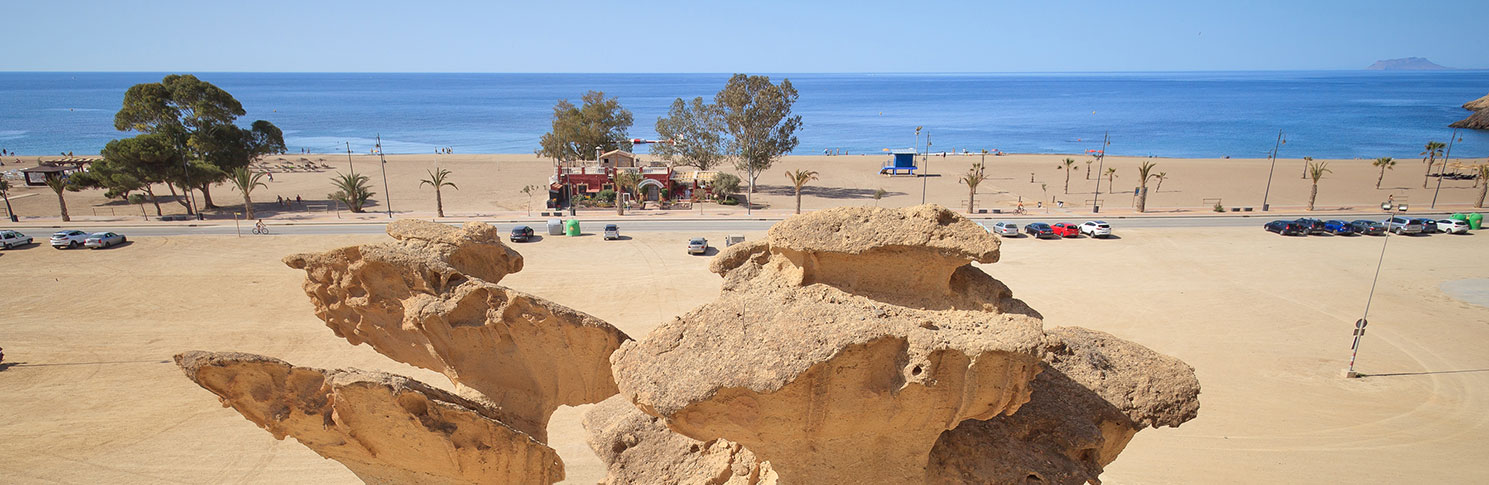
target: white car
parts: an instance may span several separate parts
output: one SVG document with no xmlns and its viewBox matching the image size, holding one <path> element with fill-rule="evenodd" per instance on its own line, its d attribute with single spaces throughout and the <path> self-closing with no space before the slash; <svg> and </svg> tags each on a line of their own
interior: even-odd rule
<svg viewBox="0 0 1489 485">
<path fill-rule="evenodd" d="M 617 225 L 613 224 L 608 224 L 604 226 L 603 236 L 604 240 L 619 240 L 621 236 L 620 235 Z"/>
<path fill-rule="evenodd" d="M 28 245 L 34 242 L 32 238 L 19 232 L 8 230 L 0 231 L 0 249 L 8 249 Z"/>
<path fill-rule="evenodd" d="M 706 254 L 708 248 L 708 244 L 705 238 L 691 238 L 688 243 L 688 254 Z"/>
<path fill-rule="evenodd" d="M 1467 234 L 1469 230 L 1469 226 L 1465 221 L 1452 219 L 1445 219 L 1436 221 L 1436 226 L 1439 232 L 1445 233 L 1462 234 Z"/>
<path fill-rule="evenodd" d="M 1079 226 L 1079 232 L 1090 237 L 1108 237 L 1112 235 L 1111 228 L 1107 222 L 1103 221 L 1086 221 Z"/>
<path fill-rule="evenodd" d="M 91 234 L 87 232 L 79 230 L 62 230 L 51 235 L 50 242 L 51 246 L 57 249 L 70 248 L 76 248 L 84 246 L 87 239 Z"/>
<path fill-rule="evenodd" d="M 92 234 L 86 239 L 85 244 L 88 248 L 93 249 L 106 248 L 127 242 L 127 238 L 121 234 L 110 232 L 102 232 Z"/>
</svg>

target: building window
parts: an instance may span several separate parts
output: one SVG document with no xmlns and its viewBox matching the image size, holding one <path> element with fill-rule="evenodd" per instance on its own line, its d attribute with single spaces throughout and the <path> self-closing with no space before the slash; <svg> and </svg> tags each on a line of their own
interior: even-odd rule
<svg viewBox="0 0 1489 485">
<path fill-rule="evenodd" d="M 582 183 L 577 185 L 579 193 L 587 193 L 588 191 L 588 184 L 586 183 Z"/>
</svg>

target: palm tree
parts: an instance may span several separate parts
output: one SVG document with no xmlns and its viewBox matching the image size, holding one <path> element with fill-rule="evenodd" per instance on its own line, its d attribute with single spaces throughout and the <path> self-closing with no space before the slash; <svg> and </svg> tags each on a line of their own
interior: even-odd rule
<svg viewBox="0 0 1489 485">
<path fill-rule="evenodd" d="M 1481 164 L 1476 166 L 1476 179 L 1484 183 L 1480 183 L 1480 193 L 1477 201 L 1475 205 L 1476 209 L 1485 207 L 1486 195 L 1489 195 L 1489 164 Z"/>
<path fill-rule="evenodd" d="M 1064 191 L 1067 195 L 1069 193 L 1068 188 L 1069 183 L 1070 175 L 1072 168 L 1076 163 L 1076 161 L 1070 158 L 1065 158 L 1062 162 L 1063 168 L 1066 172 L 1065 180 Z"/>
<path fill-rule="evenodd" d="M 251 220 L 256 219 L 253 203 L 251 199 L 251 191 L 257 187 L 266 187 L 266 185 L 259 180 L 266 176 L 266 172 L 254 172 L 245 167 L 239 167 L 234 169 L 230 178 L 231 183 L 243 194 L 246 219 Z"/>
<path fill-rule="evenodd" d="M 1429 141 L 1425 146 L 1425 150 L 1418 154 L 1424 156 L 1423 161 L 1428 165 L 1424 174 L 1423 189 L 1427 188 L 1428 184 L 1428 180 L 1432 167 L 1435 163 L 1435 157 L 1441 155 L 1445 146 L 1443 142 Z"/>
<path fill-rule="evenodd" d="M 1107 168 L 1105 175 L 1108 176 L 1108 182 L 1109 193 L 1112 192 L 1113 185 L 1117 170 L 1116 168 Z"/>
<path fill-rule="evenodd" d="M 974 201 L 977 188 L 981 183 L 989 178 L 985 173 L 984 165 L 981 161 L 973 164 L 969 171 L 960 177 L 959 182 L 965 184 L 969 187 L 968 214 L 975 213 L 975 205 Z M 1067 159 L 1068 163 L 1073 161 Z"/>
<path fill-rule="evenodd" d="M 1312 180 L 1312 187 L 1307 210 L 1313 211 L 1315 206 L 1315 201 L 1318 190 L 1318 183 L 1325 173 L 1333 172 L 1327 168 L 1327 162 L 1309 162 L 1308 167 L 1309 176 Z"/>
<path fill-rule="evenodd" d="M 342 174 L 338 171 L 337 176 L 332 178 L 333 186 L 338 191 L 327 195 L 331 199 L 345 204 L 352 213 L 361 213 L 368 199 L 375 194 L 367 185 L 370 180 L 368 176 L 352 172 L 348 174 Z"/>
<path fill-rule="evenodd" d="M 1167 176 L 1166 172 L 1160 172 L 1156 174 L 1155 173 L 1154 177 L 1158 182 L 1154 190 L 1154 192 L 1161 191 L 1161 185 L 1165 179 L 1166 180 Z"/>
<path fill-rule="evenodd" d="M 426 170 L 429 177 L 421 180 L 421 186 L 427 184 L 431 186 L 435 189 L 436 193 L 437 213 L 438 217 L 445 217 L 443 210 L 441 187 L 448 186 L 458 190 L 458 187 L 453 183 L 446 180 L 452 172 L 446 169 L 440 168 L 436 170 Z"/>
<path fill-rule="evenodd" d="M 1379 189 L 1383 181 L 1384 173 L 1387 169 L 1392 169 L 1396 163 L 1391 157 L 1382 157 L 1375 160 L 1372 165 L 1380 168 L 1379 176 L 1377 181 L 1376 188 Z"/>
<path fill-rule="evenodd" d="M 1145 161 L 1139 166 L 1140 184 L 1137 210 L 1140 214 L 1145 211 L 1146 204 L 1146 200 L 1148 193 L 1146 185 L 1148 181 L 1156 175 L 1152 171 L 1156 163 L 1149 161 Z"/>
<path fill-rule="evenodd" d="M 63 192 L 68 186 L 66 175 L 50 175 L 46 176 L 45 181 L 46 185 L 52 189 L 57 194 L 61 217 L 63 222 L 71 222 Z"/>
<path fill-rule="evenodd" d="M 1086 160 L 1085 163 L 1086 167 L 1085 172 L 1085 178 L 1089 181 L 1091 173 L 1091 166 L 1094 160 Z"/>
<path fill-rule="evenodd" d="M 1305 162 L 1304 169 L 1299 179 L 1304 179 L 1308 178 L 1309 172 L 1309 167 L 1314 160 L 1311 156 L 1306 156 L 1302 158 Z"/>
<path fill-rule="evenodd" d="M 795 171 L 788 171 L 784 173 L 788 179 L 794 186 L 796 207 L 795 211 L 796 215 L 801 213 L 801 190 L 803 186 L 809 182 L 817 179 L 818 172 L 807 170 L 797 170 Z"/>
<path fill-rule="evenodd" d="M 617 196 L 617 215 L 624 215 L 624 198 L 623 194 L 632 194 L 638 201 L 642 199 L 636 196 L 635 192 L 639 186 L 642 177 L 638 172 L 628 171 L 618 171 L 615 176 Z M 644 201 L 641 201 L 641 207 L 644 208 Z"/>
<path fill-rule="evenodd" d="M 8 193 L 10 189 L 10 185 L 8 181 L 0 177 L 0 197 L 4 198 L 6 209 L 6 214 L 12 222 L 17 222 L 18 220 L 17 216 L 15 215 L 8 198 Z"/>
</svg>

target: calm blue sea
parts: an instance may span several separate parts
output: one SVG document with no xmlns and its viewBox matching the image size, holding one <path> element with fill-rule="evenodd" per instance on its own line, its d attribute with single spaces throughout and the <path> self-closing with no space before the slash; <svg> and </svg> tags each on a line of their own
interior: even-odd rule
<svg viewBox="0 0 1489 485">
<path fill-rule="evenodd" d="M 796 110 L 805 120 L 796 154 L 820 154 L 828 148 L 860 153 L 907 147 L 915 141 L 914 127 L 923 125 L 931 137 L 933 151 L 994 149 L 1015 153 L 1080 153 L 1099 147 L 1103 131 L 1111 131 L 1110 154 L 1176 157 L 1263 157 L 1272 149 L 1278 130 L 1287 132 L 1282 157 L 1352 158 L 1388 156 L 1413 159 L 1427 140 L 1448 141 L 1451 123 L 1469 114 L 1458 106 L 1489 92 L 1489 71 L 1403 72 L 1327 71 L 1319 72 L 1254 72 L 1029 74 L 786 74 L 801 94 Z M 726 81 L 728 74 L 443 74 L 199 73 L 200 77 L 230 91 L 249 111 L 243 122 L 266 118 L 283 129 L 291 151 L 339 152 L 351 141 L 353 151 L 366 153 L 379 133 L 388 153 L 430 153 L 437 147 L 453 147 L 457 153 L 531 153 L 550 124 L 552 105 L 560 98 L 576 100 L 587 90 L 600 90 L 617 97 L 636 117 L 631 136 L 654 137 L 654 122 L 676 97 L 712 96 Z M 160 80 L 162 73 L 24 73 L 0 73 L 0 147 L 24 154 L 97 153 L 108 140 L 128 135 L 112 129 L 112 117 L 129 85 Z M 1456 159 L 1489 155 L 1489 132 L 1464 132 L 1453 150 Z"/>
</svg>

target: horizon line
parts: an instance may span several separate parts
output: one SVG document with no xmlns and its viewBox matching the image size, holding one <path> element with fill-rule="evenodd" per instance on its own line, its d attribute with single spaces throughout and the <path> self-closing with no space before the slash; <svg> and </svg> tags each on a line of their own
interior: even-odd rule
<svg viewBox="0 0 1489 485">
<path fill-rule="evenodd" d="M 1027 74 L 1151 74 L 1174 73 L 1243 73 L 1266 72 L 1369 72 L 1392 73 L 1457 72 L 1489 72 L 1489 68 L 1406 69 L 1319 68 L 1315 69 L 1243 69 L 1221 70 L 1170 70 L 1052 71 L 819 71 L 815 72 L 763 71 L 752 71 L 769 74 L 837 75 L 850 74 L 883 75 L 990 75 Z M 263 74 L 505 74 L 538 75 L 570 74 L 575 75 L 645 75 L 668 74 L 708 75 L 729 75 L 743 73 L 743 71 L 697 71 L 691 72 L 669 71 L 486 71 L 295 71 L 197 70 L 187 69 L 153 70 L 26 70 L 0 68 L 0 73 L 75 73 L 98 74 L 152 74 L 181 72 L 188 73 Z"/>
</svg>

